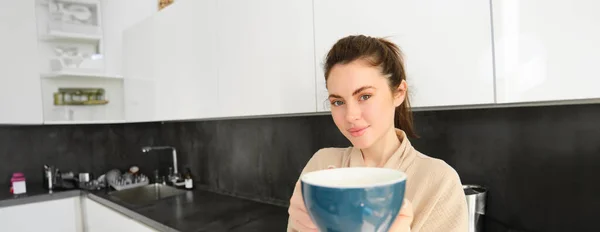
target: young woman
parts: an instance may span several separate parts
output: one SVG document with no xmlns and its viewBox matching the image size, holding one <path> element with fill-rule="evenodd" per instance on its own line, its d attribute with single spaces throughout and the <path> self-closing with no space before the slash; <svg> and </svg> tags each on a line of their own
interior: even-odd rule
<svg viewBox="0 0 600 232">
<path fill-rule="evenodd" d="M 412 147 L 407 136 L 416 137 L 413 127 L 405 73 L 401 52 L 397 46 L 384 39 L 359 35 L 346 37 L 338 41 L 327 54 L 324 70 L 333 120 L 342 134 L 352 143 L 353 147 L 343 148 L 324 148 L 314 154 L 305 167 L 301 174 L 332 167 L 354 167 L 361 166 L 399 169 L 407 174 L 406 197 L 404 205 L 399 215 L 395 220 L 390 231 L 405 232 L 439 232 L 462 232 L 467 231 L 468 218 L 466 201 L 461 182 L 455 170 L 443 161 L 422 154 Z M 300 185 L 298 181 L 290 201 L 288 231 L 317 231 L 304 206 Z"/>
</svg>

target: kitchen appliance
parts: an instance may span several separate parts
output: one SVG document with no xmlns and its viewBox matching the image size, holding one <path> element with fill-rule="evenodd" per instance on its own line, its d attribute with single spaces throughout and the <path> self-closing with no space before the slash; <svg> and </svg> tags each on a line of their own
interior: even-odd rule
<svg viewBox="0 0 600 232">
<path fill-rule="evenodd" d="M 487 190 L 486 188 L 478 185 L 463 185 L 464 190 L 467 202 L 468 210 L 468 232 L 483 232 L 483 217 L 485 213 L 486 200 Z"/>
<path fill-rule="evenodd" d="M 69 172 L 61 173 L 58 168 L 54 167 L 55 166 L 44 165 L 44 175 L 43 182 L 44 188 L 51 191 L 58 189 L 75 189 L 77 186 L 75 176 L 73 172 Z"/>
</svg>

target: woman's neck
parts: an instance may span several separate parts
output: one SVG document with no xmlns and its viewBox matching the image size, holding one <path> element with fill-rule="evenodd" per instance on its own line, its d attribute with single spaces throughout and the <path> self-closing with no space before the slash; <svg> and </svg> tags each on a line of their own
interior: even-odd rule
<svg viewBox="0 0 600 232">
<path fill-rule="evenodd" d="M 401 144 L 400 140 L 396 134 L 396 129 L 393 127 L 377 141 L 373 145 L 368 148 L 362 149 L 361 150 L 366 167 L 383 167 L 389 159 L 395 152 Z"/>
</svg>

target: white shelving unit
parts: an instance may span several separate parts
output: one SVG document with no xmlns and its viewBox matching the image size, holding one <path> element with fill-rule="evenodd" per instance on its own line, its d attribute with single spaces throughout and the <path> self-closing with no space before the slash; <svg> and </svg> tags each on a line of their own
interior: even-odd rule
<svg viewBox="0 0 600 232">
<path fill-rule="evenodd" d="M 36 6 L 40 60 L 40 73 L 44 124 L 95 124 L 118 123 L 124 122 L 124 90 L 123 77 L 115 74 L 108 75 L 106 71 L 106 60 L 104 48 L 104 35 L 102 13 L 104 13 L 102 0 L 78 0 L 74 1 L 56 0 L 42 1 Z M 93 88 L 103 89 L 108 103 L 100 105 L 55 105 L 54 93 L 58 92 L 59 88 L 80 88 L 84 89 Z"/>
</svg>

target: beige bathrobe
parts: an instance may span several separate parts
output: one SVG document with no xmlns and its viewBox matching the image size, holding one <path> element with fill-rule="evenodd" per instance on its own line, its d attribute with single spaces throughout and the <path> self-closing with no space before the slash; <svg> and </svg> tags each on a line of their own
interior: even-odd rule
<svg viewBox="0 0 600 232">
<path fill-rule="evenodd" d="M 400 146 L 383 167 L 388 168 L 399 169 L 407 174 L 406 194 L 405 198 L 411 201 L 414 213 L 414 218 L 411 228 L 411 232 L 466 232 L 468 224 L 467 204 L 461 182 L 457 173 L 453 168 L 441 160 L 429 157 L 415 150 L 403 131 L 397 129 L 396 132 L 401 142 Z M 324 148 L 315 153 L 303 170 L 302 174 L 318 170 L 326 169 L 331 165 L 338 167 L 361 167 L 365 165 L 360 149 L 351 147 L 347 148 Z M 293 222 L 288 222 L 288 232 L 296 231 L 290 228 Z M 300 188 L 296 187 L 294 192 L 301 195 Z"/>
</svg>

